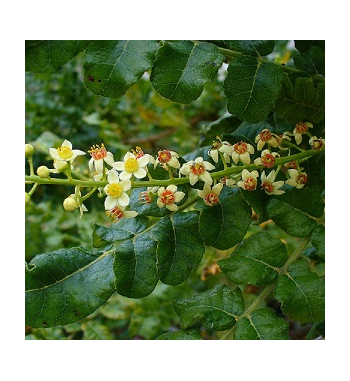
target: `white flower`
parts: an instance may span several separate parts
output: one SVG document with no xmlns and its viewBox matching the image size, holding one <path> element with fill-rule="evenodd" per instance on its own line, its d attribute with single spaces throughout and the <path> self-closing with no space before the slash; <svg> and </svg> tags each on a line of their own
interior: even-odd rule
<svg viewBox="0 0 350 381">
<path fill-rule="evenodd" d="M 302 172 L 300 172 L 296 169 L 288 169 L 288 173 L 290 177 L 285 183 L 298 189 L 301 189 L 307 182 L 307 174 Z"/>
<path fill-rule="evenodd" d="M 198 194 L 204 201 L 206 205 L 211 206 L 216 205 L 219 201 L 219 195 L 223 187 L 223 183 L 219 183 L 212 187 L 209 184 L 205 183 L 203 189 L 204 190 L 198 190 Z"/>
<path fill-rule="evenodd" d="M 137 216 L 138 214 L 138 212 L 134 211 L 127 211 L 126 212 L 125 207 L 118 205 L 111 209 L 106 211 L 106 215 L 114 222 L 118 222 L 119 221 L 123 218 L 133 218 Z"/>
<path fill-rule="evenodd" d="M 75 159 L 78 155 L 85 155 L 86 153 L 80 150 L 74 150 L 73 151 L 71 142 L 67 140 L 64 140 L 64 141 L 60 147 L 56 149 L 54 148 L 49 148 L 50 155 L 52 156 L 56 163 L 57 167 L 61 166 L 64 164 L 59 162 L 69 162 L 72 164 Z"/>
<path fill-rule="evenodd" d="M 236 164 L 240 161 L 244 164 L 250 164 L 250 154 L 252 154 L 255 152 L 253 146 L 244 142 L 240 142 L 233 145 L 232 158 L 234 163 Z"/>
<path fill-rule="evenodd" d="M 313 128 L 313 124 L 309 122 L 298 122 L 295 126 L 294 131 L 293 129 L 293 134 L 295 138 L 295 140 L 298 145 L 302 142 L 302 135 L 307 132 L 309 128 Z"/>
<path fill-rule="evenodd" d="M 261 152 L 261 157 L 254 160 L 254 164 L 261 165 L 262 165 L 267 168 L 272 168 L 275 164 L 275 158 L 281 156 L 276 152 L 271 152 L 267 149 L 266 149 Z"/>
<path fill-rule="evenodd" d="M 176 152 L 168 150 L 159 150 L 158 153 L 157 158 L 154 163 L 154 167 L 155 169 L 158 164 L 161 164 L 166 170 L 167 166 L 169 166 L 173 168 L 180 168 L 180 164 L 179 159 L 178 161 L 179 156 Z"/>
<path fill-rule="evenodd" d="M 242 180 L 238 181 L 237 185 L 245 190 L 252 191 L 256 189 L 257 183 L 257 179 L 259 175 L 259 174 L 257 170 L 252 170 L 254 171 L 250 172 L 246 169 L 243 169 L 242 174 Z"/>
<path fill-rule="evenodd" d="M 153 156 L 149 154 L 145 154 L 142 149 L 138 146 L 136 146 L 136 150 L 131 150 L 135 157 L 137 159 L 143 156 L 145 156 L 149 159 L 149 163 L 155 164 L 155 160 Z"/>
<path fill-rule="evenodd" d="M 170 185 L 165 188 L 161 186 L 158 190 L 158 193 L 157 204 L 159 208 L 165 207 L 171 211 L 177 211 L 178 207 L 175 203 L 179 202 L 184 198 L 185 194 L 184 192 L 178 191 L 177 190 L 177 186 L 173 185 Z"/>
<path fill-rule="evenodd" d="M 267 177 L 264 170 L 261 175 L 261 181 L 262 183 L 261 188 L 265 190 L 265 192 L 269 195 L 279 195 L 285 193 L 285 191 L 278 189 L 284 185 L 284 181 L 279 181 L 275 182 L 276 173 L 273 169 L 268 175 Z"/>
<path fill-rule="evenodd" d="M 110 210 L 116 206 L 117 204 L 123 207 L 129 206 L 129 196 L 125 192 L 131 188 L 131 184 L 130 180 L 125 180 L 119 181 L 119 177 L 117 172 L 111 169 L 108 174 L 108 183 L 105 187 L 104 190 L 107 195 L 104 205 L 106 210 Z"/>
<path fill-rule="evenodd" d="M 114 162 L 114 158 L 112 153 L 107 151 L 103 143 L 102 142 L 101 147 L 98 145 L 93 145 L 89 151 L 91 158 L 89 161 L 89 168 L 91 172 L 103 173 L 103 162 L 106 162 L 108 165 L 113 166 Z"/>
<path fill-rule="evenodd" d="M 230 162 L 230 157 L 232 153 L 232 147 L 230 143 L 226 141 L 221 141 L 218 136 L 217 138 L 218 140 L 213 142 L 212 147 L 208 152 L 208 155 L 213 159 L 215 163 L 218 163 L 219 155 L 220 151 L 223 155 L 225 162 L 228 163 Z"/>
<path fill-rule="evenodd" d="M 215 169 L 214 165 L 206 161 L 204 161 L 202 157 L 198 157 L 193 162 L 193 160 L 186 163 L 180 168 L 180 173 L 185 174 L 183 175 L 189 176 L 189 181 L 191 185 L 194 185 L 199 179 L 210 185 L 212 184 L 212 179 L 208 171 Z"/>
<path fill-rule="evenodd" d="M 316 151 L 319 151 L 325 148 L 325 139 L 321 138 L 316 138 L 318 137 L 314 136 L 309 139 L 309 144 L 310 144 L 312 149 Z"/>
<path fill-rule="evenodd" d="M 119 171 L 123 171 L 120 174 L 120 180 L 130 180 L 133 174 L 136 178 L 141 179 L 147 175 L 146 167 L 149 162 L 149 157 L 145 155 L 136 158 L 134 154 L 130 152 L 127 152 L 124 157 L 124 161 L 120 161 L 113 163 L 113 167 Z"/>
<path fill-rule="evenodd" d="M 276 148 L 279 144 L 278 139 L 275 137 L 278 136 L 272 133 L 267 129 L 263 129 L 260 133 L 260 134 L 256 136 L 255 141 L 256 144 L 257 142 L 257 151 L 262 150 L 263 146 L 264 148 L 265 143 L 269 144 L 271 146 Z"/>
</svg>

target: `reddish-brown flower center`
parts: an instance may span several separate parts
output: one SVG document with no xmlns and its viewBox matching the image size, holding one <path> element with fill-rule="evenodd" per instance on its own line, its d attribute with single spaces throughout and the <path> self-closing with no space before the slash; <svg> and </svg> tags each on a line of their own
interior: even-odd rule
<svg viewBox="0 0 350 381">
<path fill-rule="evenodd" d="M 269 168 L 273 167 L 275 164 L 275 157 L 271 154 L 266 154 L 261 157 L 261 160 L 264 167 Z"/>
<path fill-rule="evenodd" d="M 302 174 L 300 173 L 297 177 L 296 181 L 297 181 L 298 184 L 306 184 L 307 182 L 307 176 L 306 174 Z"/>
<path fill-rule="evenodd" d="M 117 222 L 121 220 L 124 216 L 124 214 L 122 210 L 117 207 L 114 207 L 113 209 L 106 211 L 106 214 L 113 222 Z"/>
<path fill-rule="evenodd" d="M 196 163 L 191 166 L 191 172 L 195 174 L 195 175 L 199 175 L 204 173 L 206 169 L 205 170 L 205 166 L 201 163 Z"/>
<path fill-rule="evenodd" d="M 300 134 L 301 134 L 305 133 L 308 129 L 308 127 L 305 123 L 301 122 L 298 122 L 295 127 L 296 128 L 296 132 Z"/>
<path fill-rule="evenodd" d="M 162 150 L 158 152 L 158 160 L 159 162 L 164 164 L 169 162 L 172 156 L 169 150 Z"/>
<path fill-rule="evenodd" d="M 268 129 L 263 129 L 265 130 L 261 131 L 260 135 L 260 139 L 263 141 L 268 141 L 272 138 L 272 134 L 271 133 Z"/>
<path fill-rule="evenodd" d="M 244 154 L 247 150 L 247 144 L 244 142 L 239 142 L 234 145 L 234 151 L 239 154 Z"/>
<path fill-rule="evenodd" d="M 218 203 L 219 199 L 219 198 L 215 193 L 211 192 L 207 194 L 206 195 L 204 199 L 204 200 L 207 205 L 212 206 Z"/>
<path fill-rule="evenodd" d="M 251 177 L 250 177 L 246 179 L 244 183 L 244 189 L 250 191 L 252 191 L 256 189 L 257 184 L 257 180 L 255 178 Z"/>
<path fill-rule="evenodd" d="M 143 151 L 140 147 L 139 148 L 137 145 L 136 150 L 132 150 L 132 152 L 136 158 L 137 159 L 143 156 L 145 156 L 144 152 Z"/>
<path fill-rule="evenodd" d="M 272 193 L 274 189 L 272 183 L 265 181 L 262 185 L 262 189 L 263 189 L 267 192 Z"/>
<path fill-rule="evenodd" d="M 292 161 L 287 163 L 286 162 L 285 166 L 290 169 L 297 169 L 297 165 L 296 161 Z"/>
<path fill-rule="evenodd" d="M 172 204 L 175 202 L 175 194 L 169 190 L 165 190 L 161 195 L 160 198 L 163 204 L 167 205 Z"/>
<path fill-rule="evenodd" d="M 93 145 L 89 151 L 88 151 L 93 159 L 95 160 L 99 160 L 105 158 L 107 155 L 107 151 L 102 142 L 101 147 L 98 145 Z"/>
<path fill-rule="evenodd" d="M 145 204 L 151 204 L 153 200 L 151 192 L 145 191 L 144 191 L 139 194 L 139 200 Z"/>
</svg>

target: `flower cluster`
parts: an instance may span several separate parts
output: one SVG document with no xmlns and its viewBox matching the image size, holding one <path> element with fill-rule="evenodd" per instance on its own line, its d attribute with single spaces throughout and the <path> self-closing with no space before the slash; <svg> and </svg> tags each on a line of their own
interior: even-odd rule
<svg viewBox="0 0 350 381">
<path fill-rule="evenodd" d="M 250 141 L 237 141 L 232 143 L 216 138 L 208 152 L 208 159 L 200 156 L 186 162 L 174 151 L 167 149 L 159 150 L 156 157 L 146 153 L 139 147 L 126 153 L 122 161 L 115 161 L 112 153 L 108 151 L 104 145 L 93 145 L 89 151 L 90 157 L 88 164 L 91 176 L 99 184 L 83 197 L 81 193 L 81 186 L 76 186 L 75 193 L 64 199 L 63 206 L 67 211 L 80 210 L 80 216 L 88 210 L 83 203 L 97 188 L 105 196 L 104 205 L 107 215 L 114 221 L 134 217 L 139 213 L 130 209 L 130 193 L 132 188 L 140 185 L 139 180 L 149 177 L 145 184 L 157 184 L 138 194 L 141 202 L 147 204 L 155 202 L 156 206 L 174 212 L 179 211 L 179 204 L 185 199 L 185 192 L 177 185 L 188 183 L 194 188 L 202 188 L 196 190 L 197 194 L 209 208 L 220 202 L 220 194 L 223 187 L 240 188 L 245 191 L 254 191 L 259 188 L 268 195 L 282 195 L 289 186 L 300 189 L 307 184 L 308 178 L 298 161 L 286 161 L 286 150 L 297 149 L 302 152 L 301 143 L 304 135 L 309 135 L 309 144 L 312 150 L 319 151 L 325 148 L 325 140 L 311 135 L 309 131 L 314 126 L 308 122 L 300 122 L 295 125 L 293 133 L 286 132 L 282 135 L 278 135 L 265 128 L 254 138 L 255 148 Z M 72 178 L 73 163 L 79 157 L 87 153 L 73 148 L 71 142 L 65 140 L 59 148 L 50 148 L 49 152 L 53 160 L 53 170 L 41 165 L 37 170 L 39 178 L 50 179 L 50 173 L 64 172 L 70 181 Z M 152 165 L 154 169 L 158 166 L 169 172 L 169 180 L 153 180 L 149 172 Z M 31 157 L 34 152 L 33 146 L 26 144 L 26 157 Z M 30 194 L 26 193 L 26 203 L 30 201 Z M 224 166 L 224 170 L 218 171 L 218 165 Z M 296 145 L 290 141 L 293 135 Z"/>
</svg>

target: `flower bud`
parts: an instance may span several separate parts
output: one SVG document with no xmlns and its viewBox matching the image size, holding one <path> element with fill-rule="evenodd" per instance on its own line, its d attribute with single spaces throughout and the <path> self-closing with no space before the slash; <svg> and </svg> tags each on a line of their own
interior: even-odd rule
<svg viewBox="0 0 350 381">
<path fill-rule="evenodd" d="M 63 206 L 66 211 L 70 211 L 70 212 L 75 210 L 79 206 L 76 200 L 71 196 L 70 196 L 64 200 L 63 205 Z"/>
<path fill-rule="evenodd" d="M 25 144 L 25 157 L 28 158 L 33 156 L 34 152 L 34 147 L 30 144 Z"/>
<path fill-rule="evenodd" d="M 50 171 L 48 167 L 44 166 L 40 166 L 37 170 L 37 175 L 42 178 L 46 178 L 50 177 Z"/>
<path fill-rule="evenodd" d="M 26 192 L 25 193 L 25 205 L 28 205 L 29 204 L 31 200 L 31 196 Z"/>
</svg>

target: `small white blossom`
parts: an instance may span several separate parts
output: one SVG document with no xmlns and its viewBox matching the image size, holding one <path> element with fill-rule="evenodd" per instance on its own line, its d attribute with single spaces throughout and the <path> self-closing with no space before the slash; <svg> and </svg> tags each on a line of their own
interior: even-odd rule
<svg viewBox="0 0 350 381">
<path fill-rule="evenodd" d="M 134 176 L 139 179 L 144 178 L 147 174 L 146 168 L 149 161 L 149 157 L 145 155 L 138 158 L 136 158 L 134 154 L 130 152 L 127 152 L 124 157 L 124 161 L 118 161 L 113 164 L 113 166 L 116 170 L 121 171 L 120 176 L 120 180 L 130 180 L 132 176 Z"/>
<path fill-rule="evenodd" d="M 246 169 L 243 169 L 242 174 L 242 180 L 238 181 L 237 184 L 237 185 L 245 190 L 252 191 L 256 189 L 257 185 L 257 179 L 259 175 L 259 174 L 257 170 L 254 170 L 250 172 Z"/>
<path fill-rule="evenodd" d="M 72 164 L 76 157 L 80 155 L 85 155 L 86 153 L 80 150 L 74 150 L 73 151 L 71 142 L 67 140 L 64 140 L 64 141 L 60 147 L 56 149 L 54 148 L 49 148 L 49 152 L 53 159 L 55 160 L 57 167 L 65 165 L 64 164 L 64 162 L 69 162 Z"/>
<path fill-rule="evenodd" d="M 205 183 L 203 189 L 204 190 L 198 190 L 198 194 L 204 201 L 206 205 L 211 206 L 216 205 L 219 201 L 219 195 L 223 187 L 223 183 L 219 183 L 212 187 L 209 184 Z"/>
<path fill-rule="evenodd" d="M 233 145 L 232 158 L 234 163 L 236 164 L 240 161 L 244 164 L 250 164 L 250 154 L 252 154 L 255 152 L 253 146 L 247 143 L 243 142 L 240 142 Z"/>
<path fill-rule="evenodd" d="M 307 174 L 303 172 L 300 172 L 296 169 L 288 169 L 288 173 L 290 177 L 285 183 L 298 189 L 301 189 L 307 182 Z"/>
<path fill-rule="evenodd" d="M 173 185 L 170 185 L 165 188 L 161 186 L 158 190 L 158 193 L 157 204 L 159 208 L 163 208 L 165 206 L 168 210 L 173 211 L 177 211 L 179 207 L 175 204 L 179 202 L 184 198 L 185 194 L 186 193 L 179 191 L 177 191 L 177 186 Z"/>
<path fill-rule="evenodd" d="M 104 190 L 107 195 L 104 205 L 106 210 L 110 210 L 114 208 L 117 204 L 123 207 L 129 206 L 129 196 L 125 192 L 131 189 L 131 184 L 130 180 L 125 180 L 119 181 L 119 177 L 117 172 L 111 169 L 108 174 L 108 183 L 105 187 Z"/>
<path fill-rule="evenodd" d="M 208 151 L 208 155 L 213 159 L 215 163 L 218 163 L 219 157 L 219 153 L 220 151 L 223 155 L 225 162 L 228 163 L 230 162 L 230 157 L 232 153 L 232 147 L 230 143 L 226 141 L 222 141 L 218 138 L 217 137 L 218 140 L 213 142 L 212 148 Z"/>
<path fill-rule="evenodd" d="M 263 129 L 260 133 L 260 134 L 256 136 L 255 141 L 256 144 L 257 142 L 257 151 L 262 150 L 265 144 L 266 143 L 275 148 L 279 145 L 278 139 L 277 139 L 275 134 L 271 133 L 268 129 Z"/>
<path fill-rule="evenodd" d="M 268 175 L 267 177 L 264 170 L 261 175 L 261 184 L 262 182 L 261 188 L 265 190 L 265 192 L 269 195 L 280 195 L 284 193 L 285 193 L 285 191 L 278 189 L 280 188 L 284 185 L 284 181 L 276 181 L 275 183 L 276 174 L 275 170 L 272 170 Z"/>
<path fill-rule="evenodd" d="M 298 145 L 302 142 L 302 135 L 307 132 L 309 128 L 313 128 L 313 124 L 309 122 L 298 122 L 295 126 L 294 131 L 293 129 L 293 134 L 295 138 L 295 140 Z"/>
<path fill-rule="evenodd" d="M 89 151 L 91 158 L 89 161 L 89 168 L 91 172 L 103 173 L 103 168 L 104 168 L 103 164 L 104 162 L 111 166 L 113 166 L 114 162 L 114 158 L 112 153 L 106 150 L 106 149 L 103 143 L 102 142 L 101 147 L 98 145 L 93 145 Z"/>
<path fill-rule="evenodd" d="M 154 168 L 156 168 L 158 164 L 162 165 L 166 170 L 168 166 L 174 168 L 180 168 L 180 164 L 179 159 L 178 161 L 179 156 L 175 151 L 165 150 L 160 150 L 154 163 Z"/>
<path fill-rule="evenodd" d="M 194 185 L 199 179 L 208 184 L 211 185 L 213 181 L 208 171 L 215 169 L 214 165 L 206 161 L 204 161 L 202 157 L 197 157 L 193 162 L 193 160 L 186 163 L 180 168 L 180 173 L 185 174 L 183 175 L 189 176 L 189 181 L 191 185 Z"/>
<path fill-rule="evenodd" d="M 124 206 L 118 205 L 111 209 L 106 211 L 106 215 L 114 222 L 118 222 L 119 221 L 123 218 L 133 218 L 137 216 L 138 214 L 138 212 L 134 211 L 126 211 Z"/>
</svg>

